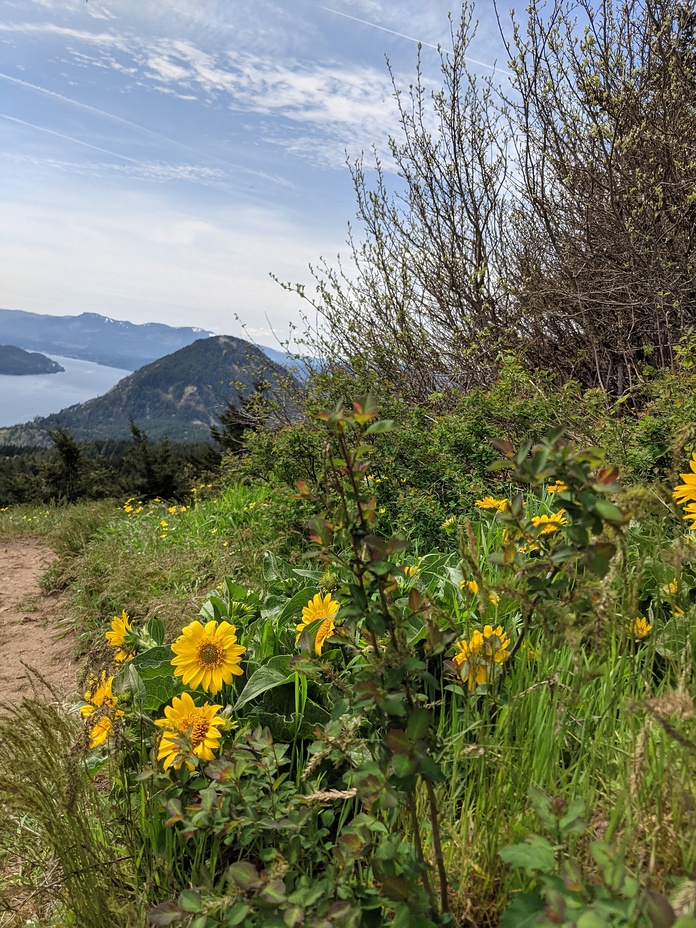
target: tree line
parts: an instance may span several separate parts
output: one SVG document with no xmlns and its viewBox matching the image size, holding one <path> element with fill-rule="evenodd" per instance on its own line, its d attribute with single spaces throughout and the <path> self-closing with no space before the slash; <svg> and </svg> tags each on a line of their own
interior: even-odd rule
<svg viewBox="0 0 696 928">
<path fill-rule="evenodd" d="M 181 502 L 189 498 L 192 484 L 204 476 L 217 473 L 226 454 L 238 454 L 243 450 L 245 432 L 260 427 L 263 421 L 243 406 L 238 407 L 229 402 L 211 429 L 211 440 L 207 442 L 187 442 L 164 439 L 153 441 L 131 420 L 131 438 L 79 441 L 62 425 L 47 431 L 50 447 L 0 446 L 0 508 L 21 504 L 59 504 L 98 499 L 135 497 L 143 501 L 157 498 Z"/>
</svg>

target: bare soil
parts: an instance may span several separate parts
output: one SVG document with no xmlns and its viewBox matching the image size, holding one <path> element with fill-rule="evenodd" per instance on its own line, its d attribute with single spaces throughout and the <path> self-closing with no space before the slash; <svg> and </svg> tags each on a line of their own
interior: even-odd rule
<svg viewBox="0 0 696 928">
<path fill-rule="evenodd" d="M 62 701 L 72 701 L 77 697 L 76 674 L 77 666 L 74 660 L 75 640 L 62 626 L 64 599 L 60 593 L 43 594 L 38 581 L 50 565 L 54 555 L 50 549 L 31 538 L 0 540 L 0 714 L 10 705 L 20 704 L 25 698 L 37 695 L 51 698 L 49 690 L 42 686 L 28 668 L 34 668 L 49 686 L 56 698 Z"/>
</svg>

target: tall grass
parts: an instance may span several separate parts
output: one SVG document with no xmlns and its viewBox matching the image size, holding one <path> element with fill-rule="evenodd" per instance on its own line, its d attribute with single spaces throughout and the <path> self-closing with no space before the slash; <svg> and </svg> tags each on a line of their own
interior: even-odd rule
<svg viewBox="0 0 696 928">
<path fill-rule="evenodd" d="M 8 843 L 16 856 L 29 836 L 29 846 L 39 840 L 46 854 L 43 867 L 25 872 L 32 895 L 49 899 L 53 910 L 59 909 L 60 926 L 76 925 L 80 928 L 104 928 L 111 925 L 127 928 L 142 926 L 129 866 L 109 829 L 108 807 L 98 793 L 79 752 L 74 750 L 79 730 L 77 723 L 52 703 L 41 700 L 30 700 L 0 720 L 0 790 L 3 824 L 0 834 L 0 846 Z M 45 876 L 51 859 L 55 862 L 48 885 Z M 32 886 L 32 873 L 38 877 L 38 885 Z"/>
</svg>

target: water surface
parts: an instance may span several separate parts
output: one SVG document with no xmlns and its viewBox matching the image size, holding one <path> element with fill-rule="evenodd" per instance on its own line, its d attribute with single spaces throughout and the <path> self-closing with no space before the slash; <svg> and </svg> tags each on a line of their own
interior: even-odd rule
<svg viewBox="0 0 696 928">
<path fill-rule="evenodd" d="M 46 416 L 108 392 L 116 383 L 133 372 L 97 364 L 93 362 L 47 354 L 64 368 L 64 372 L 52 374 L 12 376 L 0 374 L 0 428 L 27 422 L 38 416 Z"/>
</svg>

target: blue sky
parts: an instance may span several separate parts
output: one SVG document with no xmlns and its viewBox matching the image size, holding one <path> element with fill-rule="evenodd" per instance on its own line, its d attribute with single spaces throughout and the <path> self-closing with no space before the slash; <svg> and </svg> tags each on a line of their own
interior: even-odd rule
<svg viewBox="0 0 696 928">
<path fill-rule="evenodd" d="M 403 87 L 413 78 L 418 40 L 422 41 L 425 77 L 437 82 L 439 59 L 433 45 L 449 46 L 448 10 L 460 8 L 443 0 L 242 0 L 0 0 L 0 307 L 71 316 L 88 310 L 130 321 L 200 326 L 220 333 L 242 334 L 238 315 L 253 339 L 272 345 L 271 330 L 283 337 L 302 309 L 298 298 L 286 293 L 269 277 L 311 283 L 307 265 L 346 252 L 347 223 L 354 217 L 355 204 L 346 161 L 375 146 L 385 154 L 388 132 L 398 130 L 385 54 Z M 480 28 L 472 53 L 486 64 L 502 57 L 490 0 L 477 6 Z"/>
</svg>

